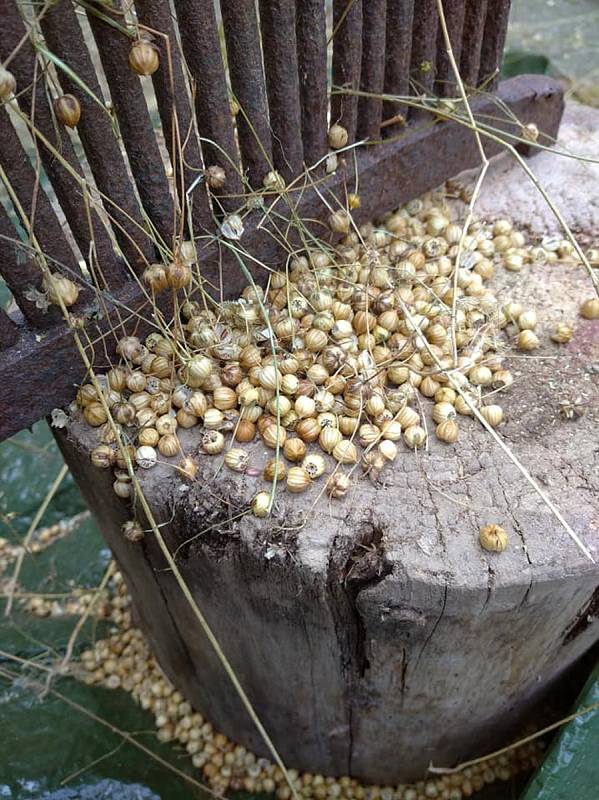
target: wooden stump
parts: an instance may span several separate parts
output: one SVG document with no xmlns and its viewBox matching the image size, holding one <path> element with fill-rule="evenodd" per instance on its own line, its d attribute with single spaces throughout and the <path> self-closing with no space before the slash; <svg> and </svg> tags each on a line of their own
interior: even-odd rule
<svg viewBox="0 0 599 800">
<path fill-rule="evenodd" d="M 598 637 L 598 569 L 582 555 L 545 503 L 476 421 L 463 419 L 459 443 L 449 447 L 431 437 L 428 452 L 402 450 L 376 487 L 357 473 L 345 500 L 328 500 L 322 479 L 300 497 L 280 489 L 272 518 L 262 521 L 245 512 L 254 493 L 265 488 L 262 479 L 219 469 L 220 458 L 201 456 L 199 478 L 191 485 L 182 482 L 168 461 L 139 475 L 158 523 L 193 593 L 271 737 L 289 766 L 332 775 L 348 774 L 383 785 L 422 777 L 428 764 L 449 765 L 501 743 L 515 731 L 556 680 Z M 517 381 L 501 398 L 507 420 L 498 431 L 595 555 L 599 558 L 599 471 L 597 467 L 599 324 L 578 319 L 578 303 L 591 292 L 582 268 L 535 266 L 516 276 L 505 273 L 496 282 L 498 296 L 528 301 L 539 310 L 542 348 L 533 355 L 514 354 L 509 361 Z M 119 527 L 133 512 L 112 493 L 110 472 L 90 467 L 88 455 L 97 434 L 75 421 L 60 437 L 61 447 L 125 576 L 142 626 L 164 671 L 195 707 L 234 740 L 265 756 L 269 754 L 192 614 L 150 532 L 139 545 L 125 541 Z M 509 548 L 501 555 L 484 552 L 478 542 L 479 526 L 497 522 L 509 532 Z M 560 318 L 575 321 L 575 336 L 569 346 L 549 342 L 550 325 Z M 568 392 L 582 397 L 586 414 L 569 422 L 561 418 L 558 404 Z M 249 446 L 251 466 L 260 468 L 273 453 L 257 442 Z M 180 432 L 185 452 L 195 451 L 200 433 L 195 429 Z"/>
</svg>

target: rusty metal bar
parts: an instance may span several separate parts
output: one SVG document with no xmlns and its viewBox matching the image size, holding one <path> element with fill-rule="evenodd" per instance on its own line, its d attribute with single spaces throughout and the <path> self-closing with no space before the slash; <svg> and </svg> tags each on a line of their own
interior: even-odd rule
<svg viewBox="0 0 599 800">
<path fill-rule="evenodd" d="M 284 0 L 260 0 L 260 25 L 272 139 L 272 151 L 274 166 L 288 183 L 301 172 L 304 157 L 301 134 L 301 119 L 298 62 L 296 40 L 296 23 L 294 3 Z"/>
<path fill-rule="evenodd" d="M 18 327 L 3 308 L 0 308 L 0 350 L 6 349 L 15 344 L 19 337 L 19 331 Z"/>
<path fill-rule="evenodd" d="M 511 0 L 488 0 L 487 11 L 481 53 L 478 84 L 484 84 L 486 91 L 491 91 L 497 86 L 507 31 L 508 22 Z"/>
<path fill-rule="evenodd" d="M 185 191 L 203 170 L 202 157 L 192 114 L 192 109 L 184 74 L 181 53 L 177 39 L 168 0 L 136 0 L 135 6 L 140 23 L 168 37 L 172 70 L 170 70 L 167 46 L 163 36 L 155 36 L 154 43 L 159 49 L 162 68 L 156 71 L 152 78 L 167 149 L 170 154 L 175 173 L 175 179 L 180 205 L 187 219 Z M 214 230 L 211 209 L 205 183 L 201 182 L 194 188 L 191 207 L 193 231 L 197 234 Z M 177 114 L 178 136 L 173 136 L 173 112 Z M 183 185 L 181 181 L 181 170 L 183 174 Z"/>
<path fill-rule="evenodd" d="M 385 68 L 386 8 L 387 0 L 368 0 L 363 6 L 362 54 L 360 87 L 362 91 L 380 95 L 384 90 Z M 360 96 L 358 106 L 357 139 L 370 139 L 375 140 L 380 138 L 380 127 L 382 119 L 382 100 L 374 97 L 368 97 Z"/>
<path fill-rule="evenodd" d="M 17 53 L 11 61 L 11 69 L 17 80 L 20 109 L 30 118 L 33 125 L 79 176 L 83 180 L 83 173 L 68 132 L 55 118 L 49 103 L 45 72 L 28 38 L 21 42 L 28 33 L 16 3 L 9 2 L 4 5 L 2 35 L 0 39 L 2 55 L 5 59 L 13 50 Z M 110 237 L 93 210 L 88 218 L 81 185 L 65 168 L 58 157 L 39 140 L 33 137 L 45 170 L 67 219 L 74 238 L 84 258 L 88 260 L 90 240 L 93 239 L 98 260 L 102 265 L 105 276 L 112 284 L 122 283 L 125 273 L 124 267 L 117 258 Z"/>
<path fill-rule="evenodd" d="M 463 126 L 458 122 L 449 121 L 440 125 L 420 127 L 406 133 L 400 139 L 374 147 L 364 147 L 356 156 L 361 178 L 361 208 L 354 213 L 357 222 L 380 215 L 436 186 L 462 170 L 480 165 L 480 156 L 474 136 L 464 136 Z M 4 403 L 12 412 L 9 419 L 0 418 L 0 440 L 35 421 L 55 407 L 71 402 L 73 395 L 73 385 L 83 378 L 85 370 L 73 347 L 71 334 L 63 329 L 50 332 L 42 342 L 37 343 L 32 335 L 15 354 L 11 349 L 0 357 L 0 385 L 5 390 Z M 535 123 L 549 138 L 556 135 L 563 108 L 563 92 L 558 82 L 545 76 L 533 75 L 514 78 L 499 85 L 498 97 L 516 117 Z M 499 119 L 496 99 L 485 95 L 472 100 L 473 113 L 482 117 L 492 113 L 495 127 L 517 134 L 518 128 L 507 114 Z M 303 219 L 323 219 L 329 212 L 316 192 L 302 192 L 296 211 Z M 354 164 L 348 159 L 348 165 L 329 177 L 320 190 L 333 193 L 342 198 L 354 174 Z M 264 254 L 264 240 L 274 241 L 264 229 L 252 229 L 248 218 L 244 243 L 250 253 Z M 202 259 L 206 278 L 219 277 L 221 266 L 217 252 Z M 231 272 L 225 288 L 227 297 L 235 297 L 246 284 L 242 275 Z M 132 308 L 140 296 L 140 288 L 133 284 L 124 288 L 118 299 Z M 485 151 L 489 157 L 501 151 L 501 143 L 483 138 Z M 273 266 L 284 265 L 287 253 L 273 251 L 267 262 Z M 30 377 L 23 381 L 11 380 L 17 372 Z M 269 275 L 264 271 L 255 277 L 264 282 Z M 105 356 L 98 350 L 98 359 L 104 363 Z M 33 391 L 43 384 L 46 392 Z M 259 220 L 263 213 L 256 212 Z"/>
<path fill-rule="evenodd" d="M 460 72 L 462 79 L 466 87 L 475 87 L 477 84 L 480 65 L 481 52 L 487 9 L 487 0 L 467 0 L 463 26 Z"/>
<path fill-rule="evenodd" d="M 438 16 L 436 0 L 418 0 L 414 6 L 412 37 L 411 63 L 410 72 L 413 85 L 413 91 L 417 94 L 432 94 L 434 85 L 435 67 L 437 44 Z"/>
<path fill-rule="evenodd" d="M 12 188 L 18 199 L 28 220 L 32 225 L 34 234 L 45 255 L 59 264 L 78 272 L 77 260 L 73 251 L 64 234 L 64 230 L 48 197 L 41 187 L 42 174 L 34 169 L 27 154 L 20 141 L 5 109 L 0 108 L 0 140 L 2 144 L 2 164 Z"/>
<path fill-rule="evenodd" d="M 333 84 L 337 89 L 358 90 L 360 85 L 362 53 L 362 37 L 363 17 L 362 0 L 333 0 Z M 347 94 L 331 94 L 331 123 L 338 123 L 347 130 L 350 144 L 355 140 L 357 128 L 358 97 Z"/>
<path fill-rule="evenodd" d="M 436 75 L 435 92 L 442 97 L 457 97 L 458 91 L 455 73 L 450 62 L 442 29 L 440 24 L 438 30 L 438 36 L 436 62 Z M 459 70 L 463 42 L 463 34 L 466 0 L 443 0 L 443 10 L 453 53 Z"/>
<path fill-rule="evenodd" d="M 327 120 L 328 104 L 326 26 L 324 3 L 320 0 L 297 0 L 296 11 L 297 54 L 301 103 L 301 125 L 303 144 L 304 160 L 307 166 L 312 166 L 327 153 Z"/>
<path fill-rule="evenodd" d="M 45 314 L 37 307 L 33 298 L 27 296 L 33 290 L 42 293 L 42 273 L 40 267 L 34 263 L 27 250 L 26 246 L 19 246 L 20 238 L 17 231 L 4 206 L 0 203 L 0 271 L 17 305 L 28 323 L 33 327 L 44 328 L 54 324 L 62 317 L 57 309 L 51 309 Z"/>
<path fill-rule="evenodd" d="M 87 15 L 94 35 L 118 120 L 120 130 L 143 207 L 158 233 L 167 244 L 171 242 L 175 232 L 174 228 L 173 203 L 163 161 L 150 119 L 147 105 L 140 80 L 128 67 L 129 50 L 134 40 L 102 19 L 90 10 Z M 124 16 L 116 13 L 111 16 L 119 27 L 126 27 Z M 109 6 L 103 4 L 97 7 L 105 17 L 110 13 Z M 112 7 L 116 10 L 123 8 L 121 3 L 115 1 Z"/>
<path fill-rule="evenodd" d="M 387 0 L 385 54 L 385 69 L 384 90 L 385 94 L 405 96 L 409 93 L 409 80 L 411 53 L 414 4 L 414 0 Z M 400 103 L 387 101 L 383 105 L 383 120 L 389 120 L 400 114 L 406 115 L 406 107 Z M 392 136 L 397 130 L 397 126 L 389 126 L 386 131 Z"/>
<path fill-rule="evenodd" d="M 57 69 L 57 76 L 64 91 L 77 97 L 81 107 L 81 116 L 77 129 L 88 162 L 98 189 L 113 202 L 104 202 L 106 211 L 114 221 L 113 230 L 120 249 L 130 266 L 139 273 L 154 256 L 153 244 L 143 230 L 145 224 L 119 143 L 114 133 L 108 113 L 64 71 Z M 98 100 L 102 100 L 102 91 L 76 15 L 70 0 L 60 0 L 48 7 L 41 20 L 41 26 L 48 48 L 60 57 L 81 80 Z"/>
<path fill-rule="evenodd" d="M 202 140 L 202 149 L 206 166 L 219 165 L 225 170 L 227 181 L 218 202 L 226 208 L 235 208 L 241 204 L 240 195 L 243 189 L 239 171 L 239 156 L 235 137 L 225 72 L 221 53 L 217 23 L 213 0 L 174 0 L 185 59 L 191 75 L 196 84 L 195 105 L 198 129 Z"/>
<path fill-rule="evenodd" d="M 221 10 L 227 50 L 229 72 L 233 93 L 240 106 L 240 110 L 237 116 L 237 126 L 243 166 L 252 187 L 261 187 L 263 178 L 272 167 L 272 146 L 268 115 L 268 108 L 257 14 L 254 0 L 220 0 Z"/>
</svg>

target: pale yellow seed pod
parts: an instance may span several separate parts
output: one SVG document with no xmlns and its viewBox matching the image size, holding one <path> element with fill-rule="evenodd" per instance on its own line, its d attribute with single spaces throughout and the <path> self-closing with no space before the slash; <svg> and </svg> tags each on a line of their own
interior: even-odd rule
<svg viewBox="0 0 599 800">
<path fill-rule="evenodd" d="M 283 447 L 287 437 L 287 432 L 282 426 L 275 423 L 266 427 L 262 433 L 262 437 L 265 444 L 270 448 Z"/>
<path fill-rule="evenodd" d="M 178 439 L 176 435 L 172 433 L 161 436 L 158 443 L 158 451 L 165 457 L 172 457 L 176 455 L 180 452 L 180 447 Z"/>
<path fill-rule="evenodd" d="M 388 440 L 382 440 L 378 446 L 378 450 L 387 461 L 394 461 L 397 456 L 397 446 L 394 441 Z"/>
<path fill-rule="evenodd" d="M 241 448 L 231 448 L 225 453 L 224 460 L 227 467 L 236 472 L 245 472 L 249 462 L 249 457 L 247 451 Z"/>
<path fill-rule="evenodd" d="M 251 510 L 256 517 L 263 518 L 268 516 L 270 512 L 270 492 L 263 491 L 256 494 L 252 500 L 251 505 Z"/>
<path fill-rule="evenodd" d="M 224 415 L 220 410 L 211 407 L 206 410 L 204 414 L 204 427 L 209 430 L 217 430 L 224 424 Z"/>
<path fill-rule="evenodd" d="M 343 439 L 339 442 L 332 451 L 333 458 L 343 464 L 355 464 L 358 460 L 358 452 L 352 441 Z"/>
<path fill-rule="evenodd" d="M 492 552 L 502 552 L 508 547 L 508 537 L 506 531 L 500 526 L 496 524 L 490 524 L 480 528 L 479 535 L 479 540 L 482 547 L 486 550 Z"/>
<path fill-rule="evenodd" d="M 310 418 L 316 416 L 316 403 L 314 399 L 301 394 L 300 396 L 295 399 L 294 409 L 300 419 Z"/>
<path fill-rule="evenodd" d="M 435 433 L 438 439 L 447 443 L 454 443 L 458 440 L 459 434 L 459 429 L 455 419 L 448 419 L 437 425 Z"/>
<path fill-rule="evenodd" d="M 468 378 L 473 385 L 487 386 L 491 384 L 493 379 L 493 373 L 486 365 L 476 365 L 471 368 L 468 374 Z"/>
<path fill-rule="evenodd" d="M 225 386 L 220 386 L 215 388 L 213 394 L 213 403 L 216 408 L 222 411 L 233 409 L 237 407 L 238 400 L 237 395 L 233 389 Z"/>
<path fill-rule="evenodd" d="M 439 424 L 447 420 L 455 417 L 456 413 L 456 409 L 452 403 L 444 402 L 438 402 L 433 406 L 432 413 L 432 417 L 435 423 Z"/>
<path fill-rule="evenodd" d="M 402 435 L 402 425 L 396 420 L 393 419 L 382 423 L 381 427 L 383 438 L 384 440 L 396 442 L 400 440 Z"/>
<path fill-rule="evenodd" d="M 307 472 L 300 466 L 294 466 L 289 469 L 287 473 L 287 478 L 286 485 L 288 490 L 293 493 L 300 493 L 306 490 L 311 484 L 311 479 Z"/>
<path fill-rule="evenodd" d="M 381 429 L 377 426 L 366 422 L 365 424 L 361 425 L 358 432 L 360 445 L 365 448 L 381 439 Z"/>
<path fill-rule="evenodd" d="M 599 298 L 591 298 L 584 301 L 580 307 L 580 316 L 588 320 L 594 320 L 599 319 Z"/>
<path fill-rule="evenodd" d="M 208 454 L 213 455 L 220 453 L 224 448 L 225 441 L 222 432 L 215 430 L 209 430 L 202 436 L 201 446 L 204 452 Z"/>
<path fill-rule="evenodd" d="M 328 131 L 328 142 L 330 147 L 334 149 L 339 149 L 345 146 L 348 141 L 348 132 L 344 127 L 338 124 L 333 124 Z"/>
<path fill-rule="evenodd" d="M 500 425 L 504 418 L 504 414 L 502 408 L 497 404 L 491 404 L 480 409 L 481 416 L 483 417 L 490 426 L 494 428 Z"/>
<path fill-rule="evenodd" d="M 420 447 L 424 445 L 426 441 L 426 432 L 420 425 L 413 425 L 405 428 L 403 435 L 405 443 L 412 449 Z"/>
<path fill-rule="evenodd" d="M 522 330 L 518 336 L 517 341 L 518 350 L 529 351 L 539 348 L 540 344 L 538 337 L 530 330 Z"/>
<path fill-rule="evenodd" d="M 562 344 L 570 342 L 573 336 L 573 329 L 572 325 L 565 323 L 558 323 L 555 328 L 552 334 L 551 333 L 551 338 L 554 342 Z"/>
<path fill-rule="evenodd" d="M 307 448 L 305 443 L 301 438 L 296 437 L 286 439 L 283 448 L 283 452 L 285 456 L 289 461 L 296 462 L 302 461 L 305 456 Z"/>
<path fill-rule="evenodd" d="M 419 425 L 420 418 L 417 412 L 413 409 L 407 406 L 406 406 L 397 413 L 396 418 L 404 430 Z"/>
<path fill-rule="evenodd" d="M 535 311 L 531 310 L 527 310 L 520 314 L 517 320 L 518 327 L 522 330 L 535 330 L 537 323 L 537 316 Z"/>
<path fill-rule="evenodd" d="M 337 444 L 342 440 L 343 436 L 340 430 L 334 427 L 324 427 L 320 434 L 319 439 L 320 446 L 326 453 L 332 453 Z"/>
<path fill-rule="evenodd" d="M 326 467 L 325 459 L 319 453 L 308 453 L 302 462 L 301 466 L 307 473 L 311 479 L 315 479 L 324 474 Z"/>
</svg>

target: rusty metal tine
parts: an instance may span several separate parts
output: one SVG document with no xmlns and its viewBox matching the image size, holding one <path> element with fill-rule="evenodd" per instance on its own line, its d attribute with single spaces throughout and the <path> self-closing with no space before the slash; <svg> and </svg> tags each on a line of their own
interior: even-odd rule
<svg viewBox="0 0 599 800">
<path fill-rule="evenodd" d="M 487 10 L 482 47 L 478 80 L 479 85 L 484 83 L 486 91 L 492 91 L 497 85 L 499 78 L 498 71 L 501 65 L 506 36 L 511 0 L 488 0 Z M 497 75 L 491 80 L 487 80 L 497 71 Z"/>
<path fill-rule="evenodd" d="M 448 56 L 446 45 L 441 26 L 439 26 L 438 33 L 436 64 L 436 75 L 435 92 L 442 97 L 458 96 L 456 77 Z M 466 0 L 443 0 L 443 9 L 452 49 L 456 63 L 459 69 L 463 40 L 463 31 Z"/>
<path fill-rule="evenodd" d="M 333 86 L 358 91 L 360 84 L 362 53 L 362 33 L 363 17 L 362 0 L 333 0 Z M 347 129 L 350 143 L 355 141 L 357 128 L 358 97 L 347 94 L 333 94 L 331 98 L 331 123 L 338 123 Z"/>
<path fill-rule="evenodd" d="M 414 0 L 387 0 L 385 54 L 385 73 L 384 88 L 385 94 L 404 96 L 408 95 L 414 7 Z M 404 104 L 387 101 L 383 104 L 383 119 L 388 120 L 393 118 L 398 114 L 406 115 L 407 111 Z M 386 131 L 390 136 L 397 132 L 397 126 L 391 125 Z"/>
<path fill-rule="evenodd" d="M 271 135 L 268 118 L 268 108 L 257 14 L 254 0 L 220 0 L 227 51 L 228 65 L 232 89 L 241 109 L 237 116 L 237 127 L 244 171 L 253 187 L 261 187 L 264 176 L 271 169 L 272 157 Z"/>
<path fill-rule="evenodd" d="M 57 76 L 64 91 L 77 97 L 81 107 L 81 116 L 77 130 L 98 189 L 112 201 L 105 204 L 106 209 L 115 222 L 113 230 L 120 249 L 134 271 L 140 272 L 155 255 L 151 239 L 143 231 L 144 221 L 118 140 L 115 135 L 108 115 L 88 93 L 64 71 L 57 69 Z M 48 48 L 62 59 L 96 98 L 102 99 L 102 90 L 72 4 L 69 0 L 62 0 L 49 6 L 40 23 Z"/>
<path fill-rule="evenodd" d="M 29 221 L 34 210 L 33 232 L 44 253 L 52 259 L 78 274 L 79 270 L 75 254 L 64 234 L 63 227 L 48 197 L 42 187 L 42 176 L 36 173 L 25 150 L 22 145 L 5 109 L 0 108 L 0 140 L 2 144 L 2 162 L 11 185 Z"/>
<path fill-rule="evenodd" d="M 480 65 L 481 52 L 487 8 L 487 0 L 467 0 L 466 4 L 463 28 L 460 67 L 461 77 L 466 87 L 475 87 L 477 84 Z"/>
<path fill-rule="evenodd" d="M 0 44 L 3 57 L 16 50 L 16 54 L 11 63 L 11 68 L 17 80 L 19 106 L 39 132 L 82 179 L 83 172 L 68 132 L 55 118 L 50 106 L 43 64 L 38 60 L 30 39 L 26 38 L 20 48 L 17 47 L 28 33 L 16 2 L 7 2 L 4 7 L 3 18 L 3 30 Z M 69 224 L 73 236 L 84 258 L 88 260 L 90 239 L 93 239 L 98 260 L 102 265 L 105 279 L 112 284 L 120 286 L 125 276 L 125 268 L 118 258 L 109 235 L 96 213 L 92 211 L 89 221 L 81 187 L 76 178 L 65 169 L 60 160 L 32 133 L 33 138 L 48 177 Z"/>
<path fill-rule="evenodd" d="M 0 350 L 5 349 L 16 343 L 19 337 L 19 329 L 15 322 L 11 319 L 3 308 L 0 308 Z"/>
<path fill-rule="evenodd" d="M 296 21 L 294 4 L 284 0 L 260 0 L 260 25 L 272 139 L 272 150 L 274 166 L 286 181 L 290 181 L 301 172 L 304 157 L 301 134 L 301 115 L 297 49 L 296 42 Z"/>
<path fill-rule="evenodd" d="M 414 84 L 414 91 L 418 94 L 423 92 L 427 94 L 432 93 L 434 85 L 436 52 L 437 48 L 438 14 L 435 0 L 420 0 L 415 3 L 412 34 L 412 45 L 410 74 Z"/>
<path fill-rule="evenodd" d="M 362 52 L 360 87 L 362 91 L 380 95 L 384 90 L 385 63 L 386 15 L 387 0 L 368 0 L 363 6 Z M 380 139 L 380 127 L 382 119 L 382 100 L 374 97 L 368 97 L 360 96 L 358 106 L 357 139 Z"/>
<path fill-rule="evenodd" d="M 197 123 L 202 142 L 205 166 L 219 165 L 225 170 L 227 181 L 223 191 L 223 197 L 218 199 L 218 203 L 228 210 L 237 207 L 244 201 L 240 196 L 243 190 L 242 182 L 239 173 L 239 155 L 235 138 L 225 71 L 220 46 L 216 16 L 213 0 L 174 0 L 185 59 L 192 78 L 196 82 L 195 103 Z"/>
<path fill-rule="evenodd" d="M 173 228 L 173 203 L 163 161 L 152 125 L 140 79 L 128 66 L 128 57 L 132 39 L 90 11 L 87 15 L 97 44 L 103 69 L 107 79 L 120 130 L 143 207 L 160 236 L 169 244 L 175 232 Z M 125 25 L 124 16 L 115 14 L 114 21 L 121 26 Z M 101 5 L 102 13 L 106 16 L 109 12 L 107 5 Z M 115 10 L 121 8 L 121 3 L 114 3 Z M 160 68 L 165 69 L 164 63 Z"/>
<path fill-rule="evenodd" d="M 25 247 L 19 247 L 20 238 L 16 228 L 2 204 L 0 204 L 0 271 L 17 305 L 30 325 L 41 328 L 49 327 L 57 322 L 60 318 L 60 312 L 50 309 L 45 315 L 36 305 L 34 300 L 27 296 L 31 290 L 42 291 L 42 271 L 29 256 Z"/>
<path fill-rule="evenodd" d="M 184 74 L 181 53 L 175 30 L 168 0 L 136 0 L 136 10 L 141 24 L 168 36 L 172 66 L 172 74 L 169 68 L 168 53 L 163 36 L 155 36 L 154 43 L 159 48 L 162 68 L 156 71 L 152 78 L 167 149 L 173 162 L 180 205 L 187 219 L 185 190 L 190 187 L 203 169 L 202 156 L 191 110 L 191 102 Z M 206 184 L 202 181 L 195 186 L 192 195 L 192 222 L 195 235 L 215 230 Z M 173 137 L 173 110 L 176 110 L 178 126 L 178 139 Z M 183 187 L 181 183 L 181 166 L 183 162 Z M 182 153 L 179 146 L 183 147 Z"/>
<path fill-rule="evenodd" d="M 307 166 L 312 166 L 327 153 L 327 120 L 328 104 L 326 26 L 324 4 L 322 0 L 296 0 L 296 23 L 297 51 L 301 105 L 301 124 L 304 160 Z"/>
</svg>

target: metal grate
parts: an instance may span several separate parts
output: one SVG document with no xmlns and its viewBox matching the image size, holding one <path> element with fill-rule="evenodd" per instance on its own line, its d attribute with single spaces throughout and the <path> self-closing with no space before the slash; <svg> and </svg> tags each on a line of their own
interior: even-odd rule
<svg viewBox="0 0 599 800">
<path fill-rule="evenodd" d="M 244 208 L 244 248 L 275 267 L 284 262 L 285 253 L 257 222 L 264 213 L 248 211 L 253 193 L 273 167 L 298 191 L 289 193 L 294 212 L 315 221 L 328 212 L 321 193 L 344 199 L 358 176 L 362 206 L 356 218 L 371 218 L 436 185 L 478 159 L 474 138 L 456 122 L 431 125 L 432 116 L 380 95 L 456 97 L 456 86 L 439 26 L 436 0 L 334 0 L 328 20 L 325 0 L 220 0 L 218 8 L 209 0 L 135 0 L 136 21 L 154 35 L 162 66 L 151 78 L 159 112 L 153 120 L 141 80 L 126 66 L 132 38 L 122 31 L 124 25 L 135 36 L 130 4 L 110 3 L 59 1 L 46 6 L 35 24 L 25 22 L 18 2 L 5 0 L 0 55 L 16 78 L 18 107 L 39 132 L 33 159 L 13 125 L 15 115 L 0 105 L 1 162 L 21 214 L 32 223 L 35 239 L 52 264 L 86 285 L 75 309 L 106 317 L 111 307 L 140 308 L 144 298 L 133 276 L 161 255 L 146 231 L 151 225 L 155 240 L 171 248 L 175 233 L 185 229 L 196 237 L 204 276 L 222 291 L 233 295 L 243 283 L 238 268 L 219 247 L 217 233 L 222 215 Z M 33 251 L 22 245 L 8 210 L 0 205 L 0 269 L 19 312 L 0 315 L 0 381 L 5 389 L 0 411 L 0 437 L 6 436 L 68 401 L 82 372 L 69 334 L 55 309 L 42 315 L 31 290 L 41 290 L 42 276 Z M 506 33 L 510 0 L 443 0 L 452 44 L 467 86 L 486 88 L 477 101 L 481 113 L 494 114 L 497 128 L 514 128 L 508 113 L 503 120 L 492 97 Z M 560 118 L 561 96 L 551 80 L 510 81 L 496 91 L 507 106 L 553 136 Z M 50 97 L 58 91 L 77 96 L 82 116 L 73 137 L 56 124 Z M 342 154 L 333 175 L 324 173 L 328 127 L 336 121 L 347 129 L 350 143 L 369 141 Z M 89 336 L 98 341 L 97 357 L 105 361 L 113 345 L 106 320 L 92 320 Z M 212 193 L 198 177 L 209 165 L 220 165 L 228 175 L 225 189 Z M 86 203 L 77 177 L 92 177 L 98 205 Z M 35 163 L 38 156 L 53 193 L 47 193 Z M 111 113 L 96 101 L 109 86 Z M 300 177 L 319 161 L 308 182 Z M 91 281 L 80 266 L 82 258 L 93 275 Z M 332 77 L 327 76 L 328 55 L 332 53 Z M 170 171 L 164 167 L 166 152 L 170 157 Z M 309 187 L 318 176 L 318 193 Z M 98 296 L 91 284 L 107 291 Z M 231 113 L 232 97 L 240 111 Z M 399 126 L 398 113 L 408 120 Z M 348 94 L 347 89 L 371 95 Z"/>
</svg>

